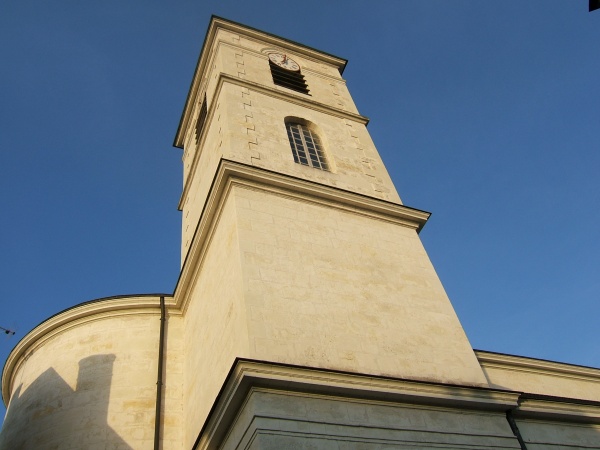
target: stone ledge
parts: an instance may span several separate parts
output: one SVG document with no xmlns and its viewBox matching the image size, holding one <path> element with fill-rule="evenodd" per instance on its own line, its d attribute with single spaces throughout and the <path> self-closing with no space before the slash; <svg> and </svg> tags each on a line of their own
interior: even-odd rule
<svg viewBox="0 0 600 450">
<path fill-rule="evenodd" d="M 374 402 L 436 406 L 436 407 L 466 409 L 477 411 L 502 412 L 516 407 L 520 392 L 437 384 L 348 373 L 239 359 L 234 364 L 195 444 L 193 449 L 211 449 L 219 447 L 249 394 L 258 388 L 276 391 L 299 392 L 315 395 L 357 399 Z"/>
<path fill-rule="evenodd" d="M 576 401 L 568 399 L 536 399 L 526 398 L 521 400 L 518 408 L 514 412 L 514 416 L 519 419 L 542 419 L 557 420 L 569 422 L 583 423 L 600 424 L 600 402 L 595 402 L 596 404 L 577 403 Z"/>
<path fill-rule="evenodd" d="M 176 308 L 185 314 L 189 297 L 189 290 L 200 267 L 218 217 L 233 186 L 242 186 L 319 204 L 325 204 L 329 207 L 367 216 L 377 220 L 382 220 L 413 229 L 418 232 L 422 229 L 430 216 L 430 213 L 391 202 L 278 173 L 225 159 L 221 159 L 194 234 L 175 289 L 175 298 Z"/>
<path fill-rule="evenodd" d="M 482 367 L 492 367 L 498 369 L 550 375 L 571 378 L 583 379 L 587 381 L 600 382 L 600 369 L 589 367 L 538 359 L 526 357 L 475 350 L 475 353 Z"/>
</svg>

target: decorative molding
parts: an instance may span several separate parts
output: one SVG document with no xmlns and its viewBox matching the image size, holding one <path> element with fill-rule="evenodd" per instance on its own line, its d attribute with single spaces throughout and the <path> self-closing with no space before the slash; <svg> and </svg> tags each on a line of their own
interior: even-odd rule
<svg viewBox="0 0 600 450">
<path fill-rule="evenodd" d="M 315 110 L 319 112 L 366 125 L 370 122 L 368 117 L 323 103 L 316 101 L 313 98 L 286 88 L 285 91 L 275 87 L 266 86 L 255 82 L 235 77 L 225 73 L 220 73 L 218 85 L 215 89 L 215 94 L 214 99 L 218 95 L 224 83 L 229 83 L 250 89 L 275 98 L 287 101 L 287 102 Z"/>
<path fill-rule="evenodd" d="M 302 179 L 233 161 L 222 159 L 217 170 L 207 199 L 181 271 L 174 295 L 177 308 L 185 314 L 189 300 L 190 289 L 202 267 L 204 256 L 227 197 L 233 186 L 242 186 L 321 205 L 369 217 L 376 220 L 381 220 L 420 231 L 430 216 L 430 213 L 405 206 Z"/>
<path fill-rule="evenodd" d="M 590 404 L 582 404 L 574 402 L 570 402 L 569 399 L 559 400 L 537 399 L 531 399 L 528 398 L 520 400 L 518 409 L 514 410 L 515 417 L 519 419 L 538 419 L 558 420 L 570 422 L 583 423 L 600 424 L 600 401 L 596 405 Z"/>
<path fill-rule="evenodd" d="M 600 383 L 600 369 L 557 362 L 518 356 L 488 352 L 475 350 L 475 354 L 483 368 L 487 367 L 497 369 L 509 371 L 516 371 L 529 373 L 542 374 L 557 377 L 574 378 L 597 383 Z"/>
<path fill-rule="evenodd" d="M 401 403 L 431 406 L 445 408 L 463 408 L 501 413 L 517 406 L 519 392 L 438 384 L 364 375 L 256 361 L 238 359 L 234 364 L 203 428 L 193 448 L 197 450 L 214 449 L 218 448 L 248 395 L 256 389 L 302 393 L 306 395 L 317 396 L 350 398 L 371 403 Z"/>
</svg>

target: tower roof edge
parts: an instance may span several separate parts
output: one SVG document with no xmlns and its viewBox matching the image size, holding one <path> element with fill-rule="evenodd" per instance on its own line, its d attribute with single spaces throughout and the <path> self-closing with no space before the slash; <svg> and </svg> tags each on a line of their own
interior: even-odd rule
<svg viewBox="0 0 600 450">
<path fill-rule="evenodd" d="M 185 128 L 200 82 L 199 75 L 204 69 L 207 62 L 207 50 L 211 48 L 218 29 L 223 29 L 240 33 L 250 36 L 255 36 L 259 37 L 267 42 L 275 43 L 283 47 L 288 47 L 299 53 L 315 58 L 320 59 L 329 64 L 336 66 L 342 75 L 348 61 L 345 59 L 300 43 L 230 20 L 212 14 L 204 41 L 199 55 L 194 73 L 186 99 L 173 144 L 174 147 L 183 148 L 183 139 L 182 132 Z"/>
</svg>

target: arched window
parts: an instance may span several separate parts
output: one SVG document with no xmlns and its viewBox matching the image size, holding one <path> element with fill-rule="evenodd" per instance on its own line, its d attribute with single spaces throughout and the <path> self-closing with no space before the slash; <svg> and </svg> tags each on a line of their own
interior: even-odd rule
<svg viewBox="0 0 600 450">
<path fill-rule="evenodd" d="M 317 135 L 313 132 L 305 125 L 295 122 L 286 122 L 286 128 L 294 159 L 295 162 L 315 168 L 328 171 L 329 169 L 322 147 L 322 145 Z"/>
</svg>

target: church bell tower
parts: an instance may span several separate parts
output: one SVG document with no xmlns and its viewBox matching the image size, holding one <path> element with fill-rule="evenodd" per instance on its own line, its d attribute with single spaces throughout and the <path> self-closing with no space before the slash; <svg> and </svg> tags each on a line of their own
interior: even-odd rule
<svg viewBox="0 0 600 450">
<path fill-rule="evenodd" d="M 195 72 L 174 145 L 183 149 L 184 183 L 179 207 L 182 212 L 182 273 L 174 297 L 183 312 L 185 343 L 184 374 L 187 424 L 203 422 L 236 359 L 457 385 L 488 386 L 483 372 L 419 238 L 429 213 L 403 205 L 367 130 L 368 119 L 358 112 L 342 74 L 346 63 L 345 59 L 239 24 L 213 16 Z M 190 427 L 188 441 L 199 432 Z"/>
</svg>

